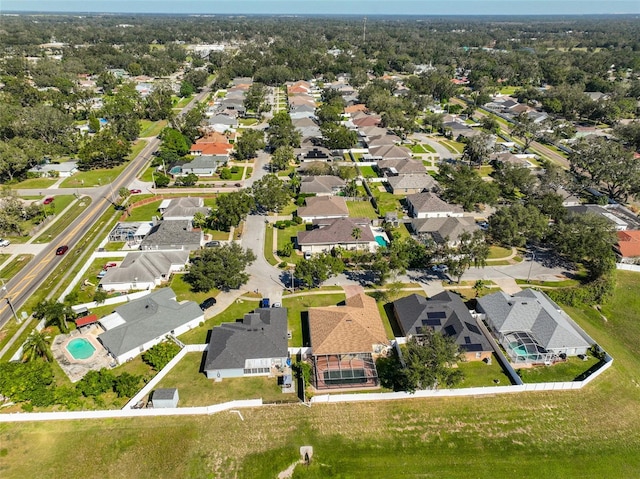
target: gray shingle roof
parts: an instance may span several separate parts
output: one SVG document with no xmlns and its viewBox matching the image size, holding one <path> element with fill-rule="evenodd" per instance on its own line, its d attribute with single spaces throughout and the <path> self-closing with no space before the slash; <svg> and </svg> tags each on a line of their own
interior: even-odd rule
<svg viewBox="0 0 640 479">
<path fill-rule="evenodd" d="M 302 178 L 300 186 L 300 193 L 307 194 L 332 193 L 335 189 L 339 189 L 345 187 L 345 181 L 336 176 L 328 175 L 322 175 L 320 176 L 307 176 Z"/>
<path fill-rule="evenodd" d="M 437 181 L 429 174 L 408 174 L 406 175 L 400 175 L 388 178 L 388 184 L 394 189 L 417 189 L 430 190 L 438 187 L 439 185 Z"/>
<path fill-rule="evenodd" d="M 298 208 L 298 216 L 305 218 L 309 217 L 344 216 L 349 216 L 349 211 L 344 197 L 326 196 L 320 197 L 307 197 L 305 200 L 305 207 Z"/>
<path fill-rule="evenodd" d="M 444 335 L 453 337 L 460 348 L 465 351 L 472 352 L 492 351 L 489 341 L 482 333 L 461 298 L 457 295 L 449 291 L 445 291 L 427 299 L 416 294 L 411 295 L 393 302 L 394 309 L 404 335 L 420 335 L 423 328 L 430 327 Z"/>
<path fill-rule="evenodd" d="M 411 204 L 415 212 L 454 213 L 460 213 L 464 211 L 459 206 L 450 204 L 439 198 L 435 193 L 429 192 L 422 192 L 409 195 L 406 198 L 407 202 Z"/>
<path fill-rule="evenodd" d="M 478 311 L 485 313 L 494 330 L 502 334 L 518 331 L 523 331 L 531 334 L 538 344 L 548 350 L 558 348 L 578 348 L 590 346 L 588 342 L 580 335 L 566 318 L 560 307 L 547 297 L 544 293 L 530 289 L 526 289 L 511 296 L 503 292 L 496 293 L 482 297 L 478 301 Z"/>
<path fill-rule="evenodd" d="M 189 251 L 142 251 L 138 252 L 129 252 L 119 267 L 113 268 L 109 268 L 99 284 L 105 285 L 117 283 L 129 283 L 134 281 L 145 282 L 154 281 L 169 273 L 172 265 L 177 264 L 185 265 L 189 258 Z"/>
<path fill-rule="evenodd" d="M 175 292 L 170 288 L 163 288 L 142 298 L 131 301 L 115 308 L 115 312 L 126 322 L 97 336 L 103 344 L 113 355 L 118 356 L 137 348 L 150 341 L 168 334 L 173 330 L 199 317 L 203 317 L 203 313 L 197 303 L 190 301 L 179 303 L 175 300 Z"/>
<path fill-rule="evenodd" d="M 203 199 L 198 197 L 185 197 L 181 198 L 172 199 L 168 207 L 163 212 L 163 218 L 182 217 L 189 217 L 193 218 L 196 212 L 201 212 L 207 216 L 209 213 L 209 208 L 203 206 Z"/>
<path fill-rule="evenodd" d="M 141 243 L 141 249 L 193 249 L 201 244 L 202 234 L 201 230 L 193 230 L 189 220 L 163 220 L 153 227 L 149 234 L 145 237 Z"/>
<path fill-rule="evenodd" d="M 471 217 L 440 217 L 438 218 L 429 218 L 413 219 L 411 223 L 413 231 L 417 234 L 430 234 L 435 242 L 442 243 L 447 239 L 451 242 L 456 242 L 464 232 L 472 233 L 480 228 Z"/>
<path fill-rule="evenodd" d="M 259 308 L 252 313 L 246 314 L 242 322 L 224 323 L 212 329 L 204 370 L 225 369 L 244 369 L 246 359 L 275 358 L 280 358 L 288 356 L 287 323 L 287 308 Z"/>
<path fill-rule="evenodd" d="M 338 218 L 332 219 L 321 220 L 324 226 L 307 231 L 302 231 L 298 233 L 297 239 L 298 245 L 325 244 L 334 244 L 347 243 L 352 244 L 356 242 L 352 235 L 353 230 L 358 227 L 361 231 L 361 235 L 357 243 L 366 243 L 376 241 L 370 227 L 370 220 L 365 218 Z"/>
</svg>

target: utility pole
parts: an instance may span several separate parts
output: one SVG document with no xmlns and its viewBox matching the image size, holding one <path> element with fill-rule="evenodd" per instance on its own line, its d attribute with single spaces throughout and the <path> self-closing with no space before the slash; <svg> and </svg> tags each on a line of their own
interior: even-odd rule
<svg viewBox="0 0 640 479">
<path fill-rule="evenodd" d="M 4 279 L 0 279 L 2 283 L 2 290 L 7 303 L 12 312 L 17 324 L 21 324 L 21 322 L 18 317 L 10 298 L 8 295 L 8 292 L 5 283 Z"/>
<path fill-rule="evenodd" d="M 366 24 L 367 18 L 365 15 L 364 19 L 363 30 L 363 44 L 366 43 Z"/>
</svg>

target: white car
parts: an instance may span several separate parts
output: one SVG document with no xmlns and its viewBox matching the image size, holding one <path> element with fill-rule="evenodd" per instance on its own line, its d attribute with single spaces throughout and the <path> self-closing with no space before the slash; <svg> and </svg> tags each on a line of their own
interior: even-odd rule
<svg viewBox="0 0 640 479">
<path fill-rule="evenodd" d="M 6 239 L 0 239 L 0 247 L 5 247 L 10 245 L 10 241 Z"/>
<path fill-rule="evenodd" d="M 443 264 L 439 264 L 441 265 L 436 265 L 432 266 L 432 270 L 435 271 L 440 272 L 444 272 L 448 271 L 448 266 Z"/>
<path fill-rule="evenodd" d="M 307 260 L 311 259 L 312 255 L 312 253 L 308 251 L 306 253 L 305 251 L 303 256 L 305 260 Z"/>
</svg>

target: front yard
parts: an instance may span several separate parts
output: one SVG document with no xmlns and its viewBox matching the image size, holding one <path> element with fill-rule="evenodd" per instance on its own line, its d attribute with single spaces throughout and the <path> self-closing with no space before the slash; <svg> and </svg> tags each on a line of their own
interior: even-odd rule
<svg viewBox="0 0 640 479">
<path fill-rule="evenodd" d="M 329 294 L 311 295 L 290 297 L 284 296 L 282 303 L 283 307 L 288 308 L 288 329 L 292 332 L 292 337 L 289 343 L 290 347 L 308 346 L 309 337 L 308 336 L 308 317 L 307 313 L 310 307 L 329 306 L 334 306 L 345 300 L 345 293 Z"/>
</svg>

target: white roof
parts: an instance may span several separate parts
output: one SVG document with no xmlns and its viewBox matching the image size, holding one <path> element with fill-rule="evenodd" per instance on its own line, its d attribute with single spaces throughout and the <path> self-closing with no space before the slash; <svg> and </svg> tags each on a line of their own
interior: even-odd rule
<svg viewBox="0 0 640 479">
<path fill-rule="evenodd" d="M 123 324 L 126 322 L 118 313 L 114 312 L 100 319 L 99 321 L 103 328 L 108 331 L 114 328 Z"/>
<path fill-rule="evenodd" d="M 166 200 L 162 200 L 162 201 L 158 208 L 161 209 L 167 209 L 171 202 L 171 199 L 164 199 Z"/>
</svg>

